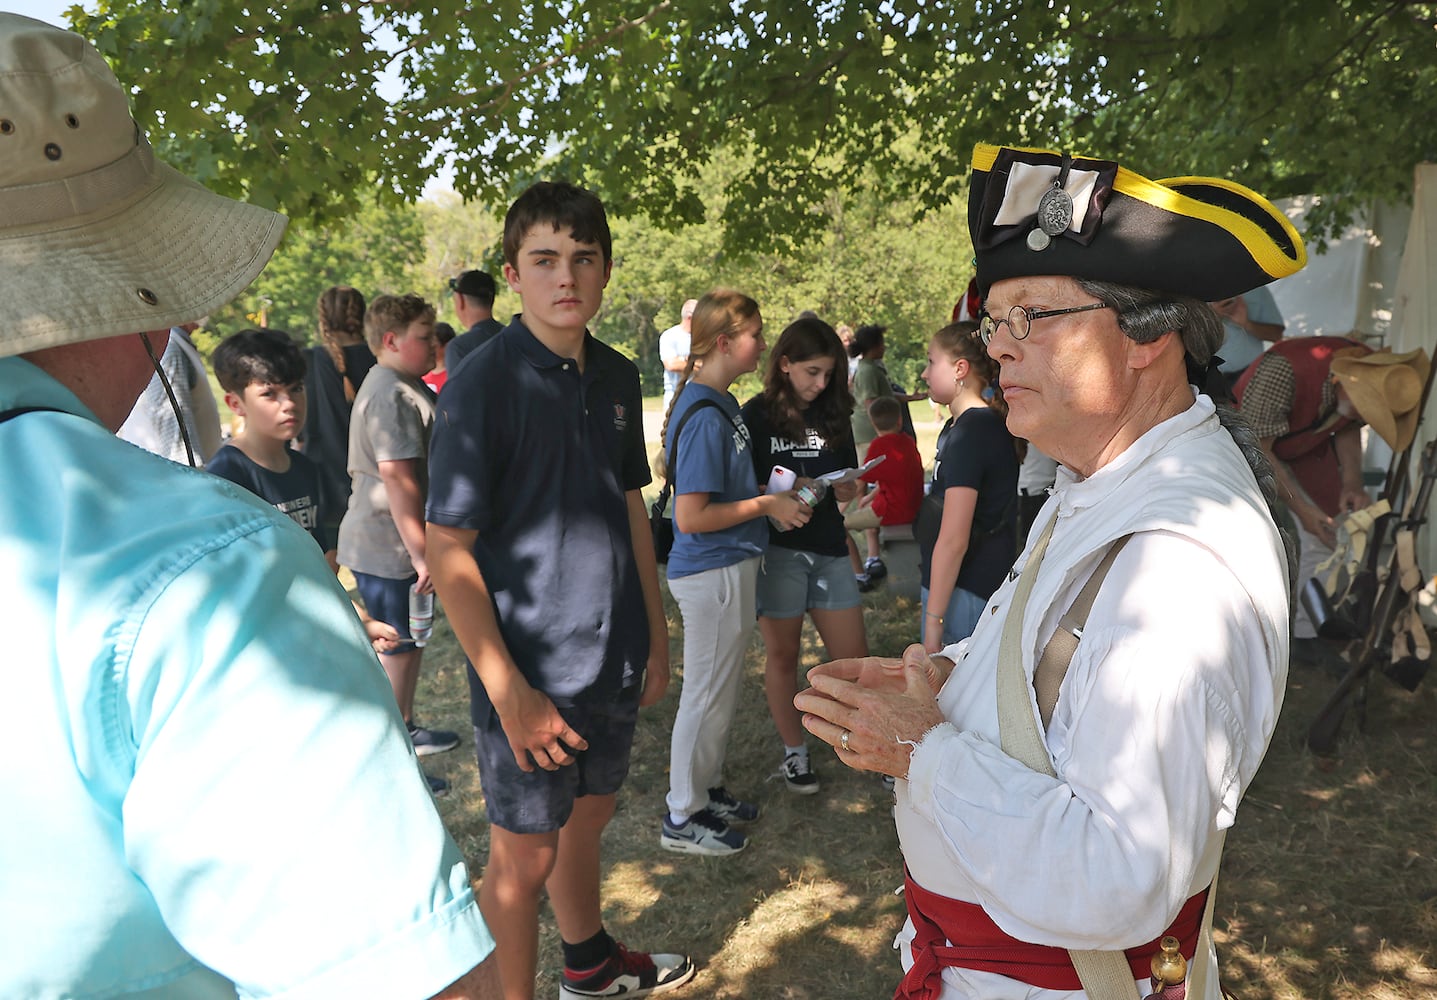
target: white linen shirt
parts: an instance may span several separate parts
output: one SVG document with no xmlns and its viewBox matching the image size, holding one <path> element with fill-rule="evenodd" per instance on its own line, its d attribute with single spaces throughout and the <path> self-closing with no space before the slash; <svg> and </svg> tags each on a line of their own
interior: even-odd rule
<svg viewBox="0 0 1437 1000">
<path fill-rule="evenodd" d="M 1072 949 L 1123 949 L 1154 939 L 1168 926 L 1185 900 L 1213 881 L 1225 831 L 1269 744 L 1284 692 L 1288 652 L 1288 580 L 1281 541 L 1249 467 L 1204 395 L 1191 408 L 1154 428 L 1085 481 L 1063 467 L 1014 571 L 991 599 L 973 636 L 943 652 L 957 664 L 937 699 L 948 722 L 927 735 L 912 755 L 909 779 L 897 782 L 896 822 L 906 863 L 916 882 L 943 895 L 979 904 L 1005 932 L 1023 941 Z M 1031 770 L 1000 750 L 995 688 L 999 645 L 1016 578 L 1043 526 L 1056 515 L 1056 524 L 1022 624 L 1023 666 L 1030 681 L 1043 648 L 1112 541 L 1135 532 L 1105 580 L 1066 676 L 1045 739 L 1057 779 Z M 944 969 L 944 998 L 1073 998 L 1082 991 L 1042 990 L 988 972 Z M 897 940 L 905 971 L 912 963 L 910 922 Z M 1218 998 L 1215 956 L 1210 953 L 1207 998 Z"/>
</svg>

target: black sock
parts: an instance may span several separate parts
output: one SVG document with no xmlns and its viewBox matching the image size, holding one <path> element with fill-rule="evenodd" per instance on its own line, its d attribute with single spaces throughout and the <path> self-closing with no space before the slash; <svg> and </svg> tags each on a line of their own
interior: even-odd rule
<svg viewBox="0 0 1437 1000">
<path fill-rule="evenodd" d="M 566 968 L 576 971 L 593 969 L 605 962 L 616 950 L 613 941 L 603 927 L 597 933 L 585 941 L 573 945 L 565 941 L 561 941 L 563 956 Z"/>
</svg>

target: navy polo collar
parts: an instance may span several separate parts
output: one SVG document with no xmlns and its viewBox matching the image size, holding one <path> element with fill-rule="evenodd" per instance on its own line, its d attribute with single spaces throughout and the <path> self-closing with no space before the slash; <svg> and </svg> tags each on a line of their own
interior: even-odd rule
<svg viewBox="0 0 1437 1000">
<path fill-rule="evenodd" d="M 517 337 L 519 349 L 523 357 L 536 368 L 545 369 L 560 367 L 567 364 L 577 364 L 577 359 L 561 357 L 556 354 L 537 338 L 522 321 L 521 316 L 516 316 L 512 324 L 521 335 Z M 586 329 L 583 344 L 583 350 L 586 361 L 585 369 L 589 368 L 597 352 L 594 348 L 595 342 L 590 332 Z"/>
</svg>

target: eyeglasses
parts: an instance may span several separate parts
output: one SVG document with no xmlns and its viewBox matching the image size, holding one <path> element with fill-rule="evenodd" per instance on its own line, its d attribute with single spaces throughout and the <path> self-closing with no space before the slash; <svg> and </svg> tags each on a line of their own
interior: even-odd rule
<svg viewBox="0 0 1437 1000">
<path fill-rule="evenodd" d="M 1114 307 L 1107 303 L 1096 303 L 1087 305 L 1053 310 L 1031 310 L 1018 304 L 1011 308 L 1006 319 L 996 320 L 990 315 L 984 314 L 979 325 L 979 334 L 985 346 L 990 344 L 1000 325 L 1006 324 L 1013 338 L 1022 341 L 1029 335 L 1032 323 L 1039 319 Z"/>
</svg>

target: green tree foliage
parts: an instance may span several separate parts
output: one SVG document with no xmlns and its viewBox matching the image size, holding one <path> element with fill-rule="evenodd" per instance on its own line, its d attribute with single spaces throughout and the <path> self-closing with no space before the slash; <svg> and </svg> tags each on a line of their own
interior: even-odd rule
<svg viewBox="0 0 1437 1000">
<path fill-rule="evenodd" d="M 444 283 L 425 268 L 426 230 L 422 213 L 408 205 L 381 206 L 372 203 L 361 207 L 349 220 L 318 225 L 306 219 L 293 220 L 276 254 L 262 273 L 244 294 L 211 318 L 209 327 L 226 333 L 261 324 L 287 331 L 302 343 L 317 338 L 317 299 L 331 285 L 353 285 L 370 298 L 381 293 L 417 292 L 440 306 Z"/>
<path fill-rule="evenodd" d="M 281 208 L 295 218 L 348 218 L 368 191 L 392 200 L 417 197 L 439 159 L 453 163 L 456 188 L 466 199 L 499 205 L 538 171 L 563 174 L 601 191 L 618 216 L 645 215 L 666 228 L 707 219 L 702 166 L 722 150 L 745 154 L 745 167 L 725 180 L 722 228 L 725 249 L 801 246 L 832 194 L 870 178 L 884 197 L 909 203 L 917 213 L 945 208 L 962 192 L 974 140 L 998 140 L 1113 155 L 1150 176 L 1205 172 L 1235 177 L 1273 197 L 1318 191 L 1335 196 L 1310 219 L 1325 224 L 1354 198 L 1395 198 L 1407 190 L 1414 162 L 1437 153 L 1437 118 L 1420 112 L 1437 99 L 1437 5 L 1396 0 L 1133 0 L 1086 6 L 1024 0 L 732 0 L 571 0 L 567 2 L 420 0 L 353 4 L 319 0 L 259 5 L 246 0 L 99 0 L 94 14 L 72 9 L 73 19 L 136 88 L 136 112 L 179 168 L 212 186 Z M 398 76 L 402 94 L 384 91 L 384 72 Z M 897 141 L 915 128 L 924 141 L 915 149 Z"/>
<path fill-rule="evenodd" d="M 914 201 L 886 201 L 871 184 L 847 193 L 833 192 L 786 254 L 724 251 L 723 194 L 714 194 L 703 221 L 674 232 L 643 216 L 612 220 L 615 260 L 603 307 L 592 324 L 595 334 L 636 361 L 652 394 L 662 387 L 656 340 L 661 330 L 678 321 L 681 302 L 720 285 L 738 287 L 761 303 L 770 342 L 800 311 L 810 308 L 834 324 L 875 322 L 889 326 L 889 368 L 904 385 L 915 384 L 929 335 L 946 321 L 970 274 L 971 251 L 960 205 L 950 205 L 913 225 Z M 352 284 L 370 298 L 382 291 L 415 291 L 434 302 L 441 319 L 454 323 L 446 282 L 463 270 L 477 266 L 495 275 L 499 290 L 494 314 L 504 322 L 521 307 L 502 277 L 502 214 L 445 192 L 411 206 L 366 206 L 347 222 L 318 225 L 303 219 L 293 221 L 275 258 L 244 296 L 211 319 L 208 329 L 218 337 L 262 320 L 308 341 L 315 334 L 315 302 L 322 289 L 334 284 Z M 733 156 L 722 154 L 700 172 L 709 189 L 721 193 L 725 178 L 743 167 Z"/>
</svg>

